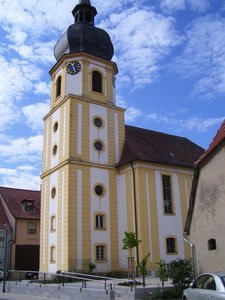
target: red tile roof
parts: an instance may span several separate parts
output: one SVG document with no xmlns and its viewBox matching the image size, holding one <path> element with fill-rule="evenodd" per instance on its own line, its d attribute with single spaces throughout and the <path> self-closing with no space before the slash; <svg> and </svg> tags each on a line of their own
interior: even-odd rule
<svg viewBox="0 0 225 300">
<path fill-rule="evenodd" d="M 223 140 L 225 140 L 225 120 L 224 120 L 221 126 L 218 130 L 213 140 L 210 144 L 209 147 L 201 157 L 197 160 L 195 164 L 196 166 L 205 159 L 208 155 L 212 153 Z"/>
<path fill-rule="evenodd" d="M 183 137 L 176 136 L 154 131 L 126 125 L 125 130 L 125 144 L 123 150 L 122 156 L 118 165 L 119 166 L 138 160 L 143 161 L 155 163 L 165 164 L 174 166 L 178 166 L 190 168 L 194 168 L 194 162 L 204 153 L 204 149 L 187 139 Z"/>
<path fill-rule="evenodd" d="M 41 192 L 39 191 L 35 191 L 19 189 L 10 188 L 4 187 L 0 187 L 0 193 L 11 213 L 15 218 L 22 219 L 40 219 L 40 206 Z M 33 201 L 34 205 L 35 211 L 25 211 L 21 203 L 25 200 L 29 200 Z"/>
<path fill-rule="evenodd" d="M 0 229 L 5 229 L 4 225 L 7 223 L 8 224 L 10 224 L 5 212 L 5 211 L 2 204 L 1 199 L 0 202 Z"/>
</svg>

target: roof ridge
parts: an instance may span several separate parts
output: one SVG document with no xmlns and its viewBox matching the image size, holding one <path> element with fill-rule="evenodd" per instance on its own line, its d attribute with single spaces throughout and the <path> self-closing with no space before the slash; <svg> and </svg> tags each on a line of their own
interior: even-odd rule
<svg viewBox="0 0 225 300">
<path fill-rule="evenodd" d="M 0 189 L 17 190 L 23 191 L 36 192 L 40 192 L 40 190 L 36 190 L 24 189 L 20 188 L 8 187 L 0 186 Z"/>
<path fill-rule="evenodd" d="M 195 162 L 195 166 L 196 166 L 206 158 L 204 157 L 206 157 L 215 150 L 220 143 L 225 139 L 225 118 L 221 125 L 217 131 L 215 136 L 214 137 L 212 141 L 207 149 L 199 159 Z"/>
<path fill-rule="evenodd" d="M 176 137 L 180 139 L 184 139 L 189 141 L 192 142 L 191 140 L 185 137 L 181 136 L 168 133 L 165 133 L 160 131 L 148 129 L 140 127 L 129 125 L 126 124 L 125 127 L 130 127 L 145 131 L 157 133 L 165 136 L 169 136 Z"/>
</svg>

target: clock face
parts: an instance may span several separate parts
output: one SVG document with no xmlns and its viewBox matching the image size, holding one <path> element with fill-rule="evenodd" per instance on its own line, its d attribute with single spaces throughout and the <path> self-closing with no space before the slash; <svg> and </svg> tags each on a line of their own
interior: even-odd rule
<svg viewBox="0 0 225 300">
<path fill-rule="evenodd" d="M 67 64 L 67 68 L 66 68 L 68 73 L 71 75 L 75 75 L 76 74 L 81 70 L 81 66 L 80 62 L 76 61 L 72 61 L 74 62 L 71 62 Z"/>
</svg>

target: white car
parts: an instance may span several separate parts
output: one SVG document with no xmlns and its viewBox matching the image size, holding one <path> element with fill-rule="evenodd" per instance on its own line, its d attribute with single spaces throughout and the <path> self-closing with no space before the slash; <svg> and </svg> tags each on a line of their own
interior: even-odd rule
<svg viewBox="0 0 225 300">
<path fill-rule="evenodd" d="M 4 272 L 1 268 L 0 271 L 0 281 L 4 279 Z"/>
<path fill-rule="evenodd" d="M 190 287 L 184 290 L 183 293 L 182 300 L 201 300 L 210 299 L 217 300 L 223 299 L 225 300 L 225 272 L 218 272 L 214 273 L 204 273 L 199 276 L 190 286 Z"/>
</svg>

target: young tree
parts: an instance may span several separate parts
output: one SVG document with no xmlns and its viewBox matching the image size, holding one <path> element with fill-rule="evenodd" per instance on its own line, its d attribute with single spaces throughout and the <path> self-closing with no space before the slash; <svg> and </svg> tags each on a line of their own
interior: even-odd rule
<svg viewBox="0 0 225 300">
<path fill-rule="evenodd" d="M 159 263 L 157 264 L 159 265 L 158 269 L 158 273 L 161 283 L 162 281 L 162 285 L 164 288 L 164 282 L 168 280 L 168 266 L 164 259 L 161 259 Z"/>
<path fill-rule="evenodd" d="M 134 280 L 135 276 L 134 277 L 135 271 L 134 263 L 133 248 L 137 247 L 141 240 L 138 240 L 135 232 L 129 232 L 125 231 L 124 234 L 125 236 L 122 241 L 123 241 L 123 245 L 122 249 L 127 250 L 128 250 L 129 255 L 128 260 L 128 278 Z"/>
<path fill-rule="evenodd" d="M 143 287 L 145 287 L 145 275 L 147 275 L 147 261 L 150 256 L 150 251 L 142 260 L 139 265 L 139 270 L 143 277 Z"/>
</svg>

